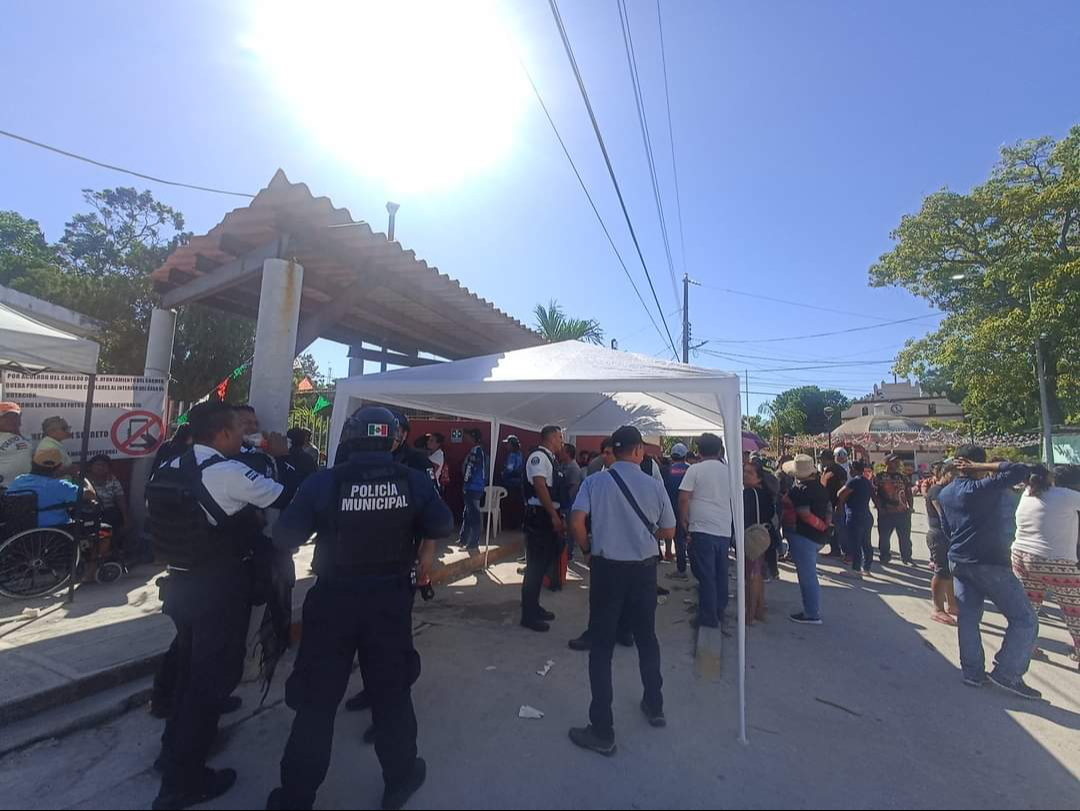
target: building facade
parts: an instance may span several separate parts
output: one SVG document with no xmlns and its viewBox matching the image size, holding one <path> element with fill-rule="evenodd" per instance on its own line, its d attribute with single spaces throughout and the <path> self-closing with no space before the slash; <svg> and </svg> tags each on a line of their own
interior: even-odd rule
<svg viewBox="0 0 1080 811">
<path fill-rule="evenodd" d="M 936 419 L 962 421 L 964 414 L 962 407 L 950 401 L 944 396 L 926 391 L 920 385 L 905 381 L 887 383 L 883 381 L 880 385 L 875 384 L 871 394 L 852 403 L 851 407 L 842 412 L 842 422 L 869 416 L 901 417 L 918 420 Z"/>
</svg>

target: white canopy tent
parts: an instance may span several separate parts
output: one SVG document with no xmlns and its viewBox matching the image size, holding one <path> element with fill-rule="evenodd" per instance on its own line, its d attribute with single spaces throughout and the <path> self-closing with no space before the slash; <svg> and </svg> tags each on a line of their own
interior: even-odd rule
<svg viewBox="0 0 1080 811">
<path fill-rule="evenodd" d="M 89 381 L 84 420 L 81 459 L 85 467 L 88 454 L 91 417 L 99 351 L 99 344 L 41 323 L 5 305 L 0 302 L 0 369 L 28 373 L 56 372 L 88 375 Z M 67 602 L 73 602 L 77 579 L 74 575 L 79 557 L 79 543 L 86 524 L 82 521 L 76 521 L 76 538 L 72 555 L 72 573 Z M 84 479 L 80 475 L 78 502 L 82 501 Z"/>
<path fill-rule="evenodd" d="M 740 740 L 746 741 L 746 678 L 745 595 L 742 482 L 740 382 L 735 374 L 674 363 L 570 341 L 450 362 L 337 380 L 330 439 L 336 445 L 346 418 L 367 401 L 491 422 L 491 447 L 496 448 L 501 424 L 537 431 L 549 424 L 560 425 L 568 435 L 605 435 L 622 425 L 634 425 L 646 435 L 696 436 L 706 432 L 720 433 L 734 463 L 729 465 L 737 551 Z M 494 470 L 494 451 L 491 455 L 491 475 Z"/>
<path fill-rule="evenodd" d="M 97 367 L 99 347 L 97 343 L 68 333 L 42 323 L 22 314 L 0 302 L 0 369 L 33 373 L 47 371 L 86 374 L 95 374 Z"/>
</svg>

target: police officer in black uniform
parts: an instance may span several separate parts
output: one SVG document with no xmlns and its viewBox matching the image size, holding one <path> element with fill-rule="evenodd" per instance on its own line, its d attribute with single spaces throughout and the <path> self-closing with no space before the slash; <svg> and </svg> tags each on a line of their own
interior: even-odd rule
<svg viewBox="0 0 1080 811">
<path fill-rule="evenodd" d="M 303 612 L 303 634 L 297 660 L 286 688 L 286 702 L 297 712 L 281 764 L 282 785 L 268 797 L 268 808 L 310 809 L 329 766 L 335 713 L 348 684 L 353 657 L 359 652 L 361 672 L 372 702 L 376 750 L 384 775 L 383 809 L 399 809 L 424 782 L 427 766 L 416 754 L 417 727 L 410 689 L 419 674 L 420 660 L 412 644 L 413 587 L 410 574 L 417 555 L 413 537 L 419 532 L 424 539 L 419 552 L 419 580 L 426 580 L 434 558 L 434 540 L 452 532 L 452 514 L 438 496 L 429 476 L 394 462 L 391 453 L 396 443 L 396 419 L 386 408 L 365 407 L 347 421 L 342 438 L 348 461 L 310 477 L 274 527 L 274 543 L 288 549 L 318 530 L 314 567 L 318 580 L 306 597 Z"/>
<path fill-rule="evenodd" d="M 179 809 L 207 801 L 226 792 L 237 779 L 233 769 L 212 770 L 204 765 L 216 732 L 222 705 L 241 676 L 245 651 L 244 642 L 248 613 L 248 581 L 242 561 L 250 552 L 244 539 L 251 536 L 243 530 L 252 510 L 280 505 L 286 490 L 281 485 L 228 458 L 239 452 L 243 436 L 234 408 L 226 403 L 214 402 L 197 405 L 190 414 L 194 446 L 155 472 L 147 486 L 148 518 L 156 558 L 169 564 L 169 575 L 161 582 L 162 609 L 176 624 L 178 684 L 165 732 L 160 763 L 163 773 L 161 790 L 153 805 L 155 809 Z"/>
<path fill-rule="evenodd" d="M 548 425 L 541 430 L 541 445 L 530 451 L 526 458 L 525 469 L 524 494 L 526 502 L 523 526 L 526 536 L 526 568 L 522 588 L 522 609 L 521 626 L 543 633 L 549 630 L 548 622 L 556 616 L 540 606 L 539 600 L 543 579 L 555 560 L 564 532 L 564 524 L 560 512 L 564 477 L 558 455 L 564 445 L 561 427 Z"/>
<path fill-rule="evenodd" d="M 426 453 L 409 445 L 408 440 L 411 429 L 408 417 L 400 412 L 390 411 L 397 422 L 396 445 L 392 455 L 394 461 L 429 476 L 438 490 L 435 467 Z M 371 708 L 371 698 L 366 689 L 363 688 L 345 702 L 345 709 L 349 712 L 358 712 Z M 348 447 L 341 443 L 336 454 L 336 461 L 348 461 Z M 365 732 L 363 738 L 364 742 L 370 744 L 375 742 L 374 726 L 370 726 Z M 414 539 L 418 547 L 423 538 L 417 535 Z"/>
</svg>

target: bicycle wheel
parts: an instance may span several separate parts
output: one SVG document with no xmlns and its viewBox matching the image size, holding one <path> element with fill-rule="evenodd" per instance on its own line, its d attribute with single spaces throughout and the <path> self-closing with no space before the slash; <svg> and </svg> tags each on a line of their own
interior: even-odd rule
<svg viewBox="0 0 1080 811">
<path fill-rule="evenodd" d="M 72 560 L 76 542 L 70 534 L 58 528 L 39 528 L 22 531 L 0 544 L 0 595 L 16 599 L 28 599 L 48 595 L 57 591 L 67 583 L 72 574 Z"/>
</svg>

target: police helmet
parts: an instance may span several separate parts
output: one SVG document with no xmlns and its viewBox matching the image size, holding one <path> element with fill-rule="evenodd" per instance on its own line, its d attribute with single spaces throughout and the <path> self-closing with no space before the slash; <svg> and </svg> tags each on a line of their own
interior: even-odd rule
<svg viewBox="0 0 1080 811">
<path fill-rule="evenodd" d="M 366 406 L 356 411 L 345 423 L 340 440 L 342 444 L 363 440 L 376 440 L 384 440 L 387 448 L 391 446 L 395 438 L 398 425 L 398 420 L 390 410 L 380 406 Z"/>
</svg>

